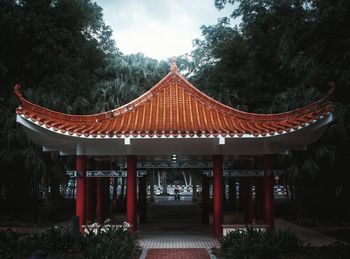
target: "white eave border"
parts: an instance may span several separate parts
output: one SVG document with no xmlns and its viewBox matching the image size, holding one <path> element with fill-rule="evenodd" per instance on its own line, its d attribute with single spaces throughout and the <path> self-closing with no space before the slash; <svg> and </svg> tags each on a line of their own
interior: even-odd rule
<svg viewBox="0 0 350 259">
<path fill-rule="evenodd" d="M 125 145 L 130 145 L 130 140 L 133 139 L 211 139 L 215 138 L 219 139 L 219 144 L 225 144 L 225 139 L 237 138 L 238 139 L 247 138 L 254 139 L 265 138 L 269 138 L 283 135 L 289 133 L 295 132 L 301 129 L 303 129 L 320 121 L 325 118 L 329 118 L 321 126 L 325 125 L 333 121 L 333 113 L 328 111 L 327 115 L 323 116 L 321 115 L 318 120 L 314 120 L 310 123 L 305 123 L 305 126 L 298 126 L 296 129 L 292 128 L 288 131 L 282 131 L 282 133 L 275 132 L 275 134 L 271 134 L 267 133 L 264 137 L 260 133 L 257 137 L 252 134 L 244 134 L 239 137 L 238 135 L 230 136 L 229 135 L 223 136 L 219 134 L 215 137 L 212 133 L 210 136 L 206 136 L 203 134 L 199 136 L 195 134 L 191 137 L 189 133 L 184 136 L 180 134 L 176 136 L 170 135 L 166 136 L 165 134 L 158 136 L 155 134 L 152 136 L 148 135 L 142 136 L 140 135 L 134 136 L 130 134 L 129 136 L 122 135 L 119 137 L 115 135 L 111 137 L 108 135 L 102 138 L 99 134 L 95 137 L 91 135 L 86 136 L 82 133 L 79 137 L 76 133 L 70 134 L 67 131 L 63 133 L 59 129 L 55 130 L 51 127 L 46 127 L 44 124 L 40 125 L 37 121 L 33 121 L 29 118 L 28 118 L 23 114 L 17 114 L 16 118 L 16 122 L 28 127 L 23 121 L 24 120 L 40 127 L 41 128 L 57 134 L 75 138 L 84 139 L 124 139 Z"/>
</svg>

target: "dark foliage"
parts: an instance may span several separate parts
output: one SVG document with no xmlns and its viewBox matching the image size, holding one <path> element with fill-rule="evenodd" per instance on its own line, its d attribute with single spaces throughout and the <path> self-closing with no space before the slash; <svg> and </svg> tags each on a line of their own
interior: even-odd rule
<svg viewBox="0 0 350 259">
<path fill-rule="evenodd" d="M 10 231 L 0 231 L 0 258 L 26 258 L 31 257 L 58 258 L 64 258 L 68 256 L 75 256 L 74 258 L 127 258 L 136 258 L 138 249 L 135 241 L 128 232 L 120 228 L 107 227 L 107 230 L 96 235 L 92 233 L 86 236 L 82 236 L 79 240 L 74 240 L 72 233 L 64 228 L 56 226 L 42 233 L 28 234 L 18 233 Z"/>
<path fill-rule="evenodd" d="M 202 26 L 203 40 L 194 40 L 195 49 L 192 54 L 194 63 L 193 68 L 195 74 L 192 79 L 196 84 L 218 99 L 234 106 L 252 111 L 275 112 L 289 110 L 306 104 L 315 99 L 319 98 L 319 93 L 327 91 L 327 81 L 335 81 L 337 88 L 337 100 L 348 104 L 349 74 L 349 43 L 350 35 L 346 25 L 350 23 L 349 14 L 350 10 L 349 1 L 343 0 L 334 2 L 330 0 L 299 0 L 277 1 L 272 0 L 256 1 L 233 0 L 228 1 L 216 0 L 215 3 L 218 8 L 224 8 L 226 4 L 236 4 L 237 7 L 232 14 L 232 18 L 237 18 L 241 20 L 240 26 L 231 27 L 229 18 L 222 18 L 216 25 Z"/>
<path fill-rule="evenodd" d="M 126 259 L 133 258 L 137 253 L 137 246 L 136 242 L 127 231 L 122 228 L 114 228 L 111 226 L 105 226 L 104 230 L 99 230 L 97 235 L 92 233 L 92 232 L 83 239 L 82 246 L 82 252 L 86 258 L 99 258 L 103 259 L 114 258 Z"/>
<path fill-rule="evenodd" d="M 60 227 L 53 227 L 45 232 L 38 234 L 28 234 L 18 233 L 10 231 L 0 231 L 0 254 L 1 258 L 25 258 L 31 256 L 47 256 L 49 255 L 57 257 L 61 257 L 66 254 L 72 251 L 74 244 L 73 239 L 71 233 Z"/>
<path fill-rule="evenodd" d="M 41 147 L 36 146 L 28 141 L 20 126 L 15 125 L 15 108 L 18 104 L 13 93 L 14 84 L 20 83 L 27 99 L 42 106 L 61 112 L 80 114 L 96 113 L 116 108 L 137 97 L 158 82 L 168 71 L 168 62 L 159 62 L 142 54 L 124 55 L 119 52 L 111 36 L 113 32 L 104 22 L 101 8 L 92 0 L 5 0 L 0 2 L 0 111 L 2 115 L 0 119 L 0 185 L 3 194 L 0 198 L 0 204 L 7 210 L 21 210 L 23 201 L 27 204 L 33 204 L 37 215 L 50 216 L 54 210 L 48 206 L 39 209 L 37 199 L 60 199 L 60 185 L 65 184 L 67 180 L 65 169 L 73 167 L 74 161 L 68 157 L 61 157 L 56 153 L 44 154 Z"/>
<path fill-rule="evenodd" d="M 230 233 L 220 239 L 220 243 L 221 247 L 219 253 L 223 258 L 238 259 L 267 259 L 282 258 L 299 254 L 304 250 L 303 244 L 296 238 L 295 234 L 289 231 L 266 232 L 258 231 L 248 227 L 246 232 L 242 232 L 238 230 L 230 232 Z"/>
<path fill-rule="evenodd" d="M 350 22 L 350 2 L 346 0 L 289 0 L 285 1 L 265 0 L 215 0 L 215 6 L 220 9 L 229 4 L 235 4 L 236 7 L 230 18 L 238 18 L 241 22 L 238 26 L 232 26 L 229 18 L 221 18 L 216 25 L 202 26 L 203 39 L 193 41 L 195 48 L 192 54 L 192 62 L 185 67 L 191 71 L 191 81 L 215 98 L 241 110 L 263 113 L 285 112 L 308 104 L 326 94 L 328 81 L 334 81 L 337 87 L 334 95 L 335 109 L 335 122 L 318 142 L 308 147 L 306 152 L 292 152 L 283 158 L 283 166 L 286 170 L 285 184 L 289 187 L 291 202 L 296 202 L 299 216 L 313 216 L 325 214 L 345 214 L 350 212 L 347 201 L 350 196 L 349 164 L 350 154 L 348 147 L 350 143 L 350 104 L 349 94 L 350 54 L 350 33 L 348 29 Z"/>
</svg>

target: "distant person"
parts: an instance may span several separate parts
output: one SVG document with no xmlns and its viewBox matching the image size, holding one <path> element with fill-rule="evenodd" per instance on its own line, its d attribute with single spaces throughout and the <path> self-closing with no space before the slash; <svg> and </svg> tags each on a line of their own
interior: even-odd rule
<svg viewBox="0 0 350 259">
<path fill-rule="evenodd" d="M 174 190 L 175 196 L 174 195 L 175 201 L 178 200 L 180 200 L 180 194 L 178 189 L 177 188 Z"/>
</svg>

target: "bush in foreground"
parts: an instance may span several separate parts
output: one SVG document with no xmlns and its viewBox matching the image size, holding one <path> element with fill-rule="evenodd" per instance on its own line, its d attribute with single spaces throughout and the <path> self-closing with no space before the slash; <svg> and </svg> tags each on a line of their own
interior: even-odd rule
<svg viewBox="0 0 350 259">
<path fill-rule="evenodd" d="M 83 253 L 86 258 L 97 258 L 101 259 L 114 258 L 123 259 L 136 258 L 137 248 L 137 244 L 130 234 L 122 228 L 115 228 L 111 226 L 106 226 L 103 231 L 100 230 L 97 235 L 91 232 L 82 240 L 82 249 Z"/>
<path fill-rule="evenodd" d="M 73 238 L 70 232 L 67 231 L 61 227 L 56 226 L 44 232 L 40 233 L 34 233 L 30 234 L 26 233 L 17 233 L 10 230 L 0 232 L 0 258 L 26 258 L 34 256 L 42 256 L 61 257 L 70 252 L 73 251 L 73 244 L 74 246 Z"/>
<path fill-rule="evenodd" d="M 0 231 L 0 258 L 64 258 L 68 257 L 73 258 L 97 258 L 101 259 L 106 258 L 119 258 L 117 259 L 136 258 L 138 251 L 137 243 L 128 232 L 120 228 L 107 227 L 104 232 L 100 231 L 97 235 L 91 233 L 85 236 L 80 237 L 78 240 L 74 240 L 72 232 L 61 227 L 54 227 L 44 232 L 31 234 L 23 233 L 17 233 L 10 230 L 6 231 Z"/>
<path fill-rule="evenodd" d="M 247 231 L 238 231 L 240 230 L 233 231 L 220 239 L 221 248 L 218 254 L 224 258 L 237 259 L 272 259 L 293 257 L 299 254 L 304 250 L 304 246 L 302 242 L 298 240 L 294 233 L 287 231 L 265 232 L 254 230 L 253 228 L 247 227 Z"/>
</svg>

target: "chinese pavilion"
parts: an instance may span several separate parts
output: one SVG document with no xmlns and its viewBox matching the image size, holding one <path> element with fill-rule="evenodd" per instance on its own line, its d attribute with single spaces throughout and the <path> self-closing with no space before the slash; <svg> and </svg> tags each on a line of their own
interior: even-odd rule
<svg viewBox="0 0 350 259">
<path fill-rule="evenodd" d="M 73 115 L 56 112 L 31 103 L 22 96 L 19 84 L 15 88 L 15 94 L 21 104 L 17 109 L 17 122 L 21 124 L 30 140 L 43 147 L 43 151 L 59 151 L 61 155 L 76 155 L 77 186 L 76 195 L 76 214 L 79 218 L 80 226 L 84 224 L 91 213 L 92 203 L 101 202 L 98 191 L 94 200 L 92 196 L 93 189 L 101 189 L 101 178 L 87 174 L 86 166 L 88 157 L 114 157 L 126 163 L 126 200 L 126 220 L 132 225 L 131 230 L 135 232 L 137 228 L 137 167 L 141 159 L 152 161 L 176 154 L 196 161 L 207 159 L 213 161 L 210 165 L 213 173 L 213 217 L 214 233 L 216 237 L 222 236 L 224 181 L 223 172 L 224 162 L 234 155 L 263 156 L 265 161 L 262 185 L 263 194 L 261 198 L 264 221 L 272 230 L 274 226 L 273 187 L 271 173 L 271 154 L 285 154 L 290 150 L 305 150 L 306 146 L 320 138 L 333 118 L 333 106 L 328 97 L 334 89 L 333 83 L 328 95 L 322 99 L 302 108 L 280 114 L 258 114 L 239 111 L 223 104 L 209 97 L 190 84 L 178 71 L 174 62 L 169 73 L 156 85 L 138 98 L 123 106 L 110 111 L 92 115 Z M 203 181 L 203 205 L 204 215 L 208 215 L 208 204 L 209 194 L 208 181 Z M 139 181 L 144 186 L 139 188 L 139 203 L 146 203 L 146 181 Z M 100 206 L 96 205 L 96 212 L 98 215 Z"/>
</svg>

